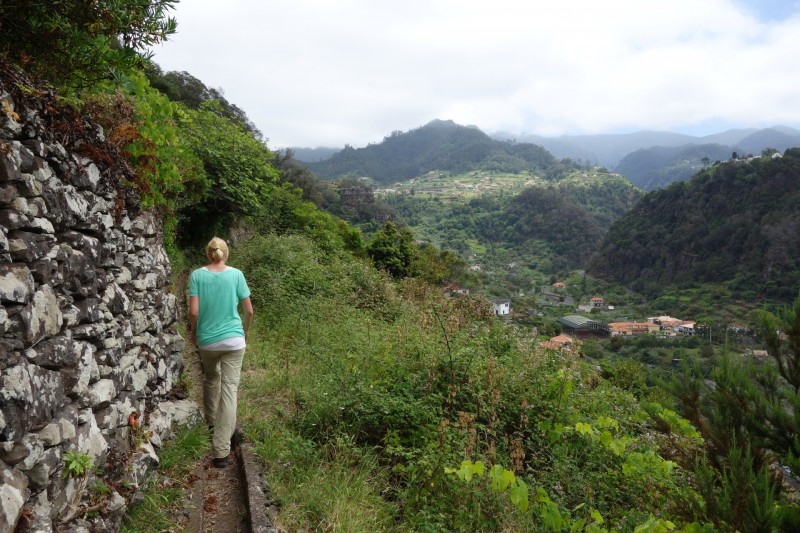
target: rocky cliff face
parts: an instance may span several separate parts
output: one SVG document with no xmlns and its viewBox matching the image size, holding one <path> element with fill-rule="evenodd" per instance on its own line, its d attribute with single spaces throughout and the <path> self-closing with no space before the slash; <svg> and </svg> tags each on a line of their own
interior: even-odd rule
<svg viewBox="0 0 800 533">
<path fill-rule="evenodd" d="M 179 426 L 200 422 L 199 410 L 191 401 L 177 399 L 174 389 L 181 370 L 184 342 L 174 329 L 179 301 L 169 290 L 169 262 L 162 244 L 159 218 L 150 212 L 137 212 L 129 191 L 120 186 L 126 165 L 106 144 L 99 129 L 70 115 L 79 127 L 65 128 L 66 121 L 51 97 L 20 92 L 18 81 L 0 78 L 0 382 L 0 531 L 117 531 L 124 510 L 149 471 L 158 464 L 157 447 Z M 94 467 L 103 467 L 110 494 L 101 496 L 86 489 L 96 481 Z M 78 463 L 89 458 L 92 466 L 85 474 Z M 89 520 L 86 509 L 91 506 L 97 516 Z"/>
</svg>

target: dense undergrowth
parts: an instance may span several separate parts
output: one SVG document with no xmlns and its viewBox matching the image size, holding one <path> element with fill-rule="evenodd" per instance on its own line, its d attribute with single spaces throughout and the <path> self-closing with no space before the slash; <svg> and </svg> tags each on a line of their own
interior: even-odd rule
<svg viewBox="0 0 800 533">
<path fill-rule="evenodd" d="M 670 411 L 641 403 L 632 392 L 603 378 L 599 369 L 574 354 L 541 350 L 531 338 L 491 316 L 488 303 L 480 298 L 443 298 L 435 288 L 410 279 L 398 284 L 350 255 L 325 253 L 306 237 L 259 236 L 241 243 L 234 252 L 235 264 L 248 273 L 258 317 L 256 335 L 246 357 L 241 412 L 246 431 L 266 465 L 266 474 L 275 496 L 281 501 L 280 524 L 290 530 L 403 531 L 534 531 L 567 529 L 582 519 L 585 527 L 631 530 L 649 521 L 669 520 L 680 527 L 702 519 L 704 503 L 683 467 L 693 461 L 702 443 L 696 431 Z M 509 497 L 508 488 L 499 491 L 487 472 L 495 464 L 525 484 L 527 506 Z M 478 461 L 487 467 L 485 477 L 464 474 Z"/>
</svg>

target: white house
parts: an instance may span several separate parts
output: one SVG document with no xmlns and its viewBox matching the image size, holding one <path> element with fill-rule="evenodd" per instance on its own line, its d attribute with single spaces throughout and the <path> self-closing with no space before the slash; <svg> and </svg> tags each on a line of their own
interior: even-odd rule
<svg viewBox="0 0 800 533">
<path fill-rule="evenodd" d="M 511 311 L 510 306 L 510 300 L 494 300 L 492 301 L 494 313 L 498 316 L 502 316 L 509 315 Z"/>
</svg>

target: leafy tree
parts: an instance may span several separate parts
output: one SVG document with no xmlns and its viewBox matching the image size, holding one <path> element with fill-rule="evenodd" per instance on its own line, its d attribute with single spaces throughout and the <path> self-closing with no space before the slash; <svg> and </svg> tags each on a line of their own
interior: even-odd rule
<svg viewBox="0 0 800 533">
<path fill-rule="evenodd" d="M 344 249 L 358 255 L 363 255 L 364 247 L 360 231 L 332 215 L 317 208 L 314 204 L 303 199 L 301 190 L 288 183 L 284 183 L 279 186 L 271 186 L 261 199 L 261 204 L 256 211 L 246 218 L 251 221 L 256 232 L 261 234 L 272 233 L 280 235 L 291 234 L 302 234 L 310 238 L 323 250 L 327 252 Z"/>
<path fill-rule="evenodd" d="M 212 231 L 224 233 L 238 217 L 258 214 L 263 200 L 278 181 L 279 172 L 276 166 L 276 155 L 237 122 L 226 118 L 219 103 L 213 99 L 202 103 L 198 110 L 186 110 L 178 116 L 179 137 L 201 159 L 209 184 L 208 193 L 203 200 L 181 210 L 181 238 L 183 242 L 203 242 Z"/>
<path fill-rule="evenodd" d="M 348 178 L 339 182 L 336 190 L 340 199 L 335 205 L 331 205 L 329 209 L 335 214 L 364 229 L 373 231 L 387 222 L 397 220 L 397 216 L 393 208 L 385 202 L 375 198 L 373 187 L 361 181 Z"/>
<path fill-rule="evenodd" d="M 255 138 L 262 140 L 262 134 L 255 125 L 247 116 L 244 111 L 224 98 L 221 89 L 210 88 L 197 78 L 186 72 L 172 72 L 163 73 L 160 67 L 152 61 L 148 61 L 145 65 L 144 71 L 152 86 L 164 94 L 171 100 L 175 102 L 180 102 L 192 109 L 199 109 L 204 102 L 211 100 L 218 101 L 220 108 L 220 114 L 237 122 L 245 129 L 252 133 Z"/>
<path fill-rule="evenodd" d="M 72 88 L 86 88 L 103 79 L 109 79 L 140 64 L 142 53 L 149 47 L 166 39 L 176 31 L 176 21 L 167 14 L 178 0 L 55 0 L 49 1 L 32 0 L 5 2 L 0 10 L 0 51 L 40 76 Z"/>
<path fill-rule="evenodd" d="M 366 249 L 367 253 L 374 263 L 376 268 L 388 271 L 394 278 L 398 279 L 410 276 L 415 273 L 415 263 L 417 256 L 417 252 L 412 233 L 405 227 L 399 228 L 392 222 L 387 222 L 383 228 L 377 232 L 373 239 L 369 242 Z"/>
<path fill-rule="evenodd" d="M 235 220 L 260 212 L 263 200 L 278 182 L 279 172 L 275 165 L 277 156 L 237 120 L 227 116 L 217 100 L 203 101 L 197 110 L 188 109 L 181 103 L 173 102 L 151 87 L 143 74 L 135 72 L 122 77 L 117 92 L 106 91 L 87 98 L 86 111 L 104 127 L 110 140 L 128 155 L 136 171 L 136 182 L 131 184 L 142 194 L 144 207 L 155 206 L 164 213 L 169 236 L 177 223 L 177 234 L 182 244 L 206 242 L 211 234 L 227 234 Z"/>
<path fill-rule="evenodd" d="M 317 178 L 303 165 L 295 159 L 292 149 L 277 153 L 277 163 L 281 171 L 281 179 L 298 187 L 303 193 L 303 198 L 335 214 L 340 210 L 340 200 L 330 184 L 322 181 Z"/>
<path fill-rule="evenodd" d="M 463 281 L 468 275 L 467 263 L 456 254 L 448 250 L 440 250 L 430 243 L 427 242 L 419 247 L 417 255 L 416 266 L 418 277 L 432 284 L 440 284 L 447 281 Z"/>
</svg>

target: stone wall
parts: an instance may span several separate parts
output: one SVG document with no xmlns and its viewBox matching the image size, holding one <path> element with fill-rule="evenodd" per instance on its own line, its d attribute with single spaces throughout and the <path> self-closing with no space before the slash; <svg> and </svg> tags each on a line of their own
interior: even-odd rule
<svg viewBox="0 0 800 533">
<path fill-rule="evenodd" d="M 53 102 L 30 103 L 0 78 L 0 386 L 0 531 L 116 531 L 122 515 L 148 473 L 158 464 L 157 447 L 180 426 L 200 423 L 197 405 L 180 397 L 175 387 L 181 370 L 184 342 L 175 329 L 179 301 L 169 290 L 170 264 L 163 248 L 160 220 L 150 212 L 132 212 L 110 164 L 85 157 L 81 138 L 61 143 L 48 120 Z M 86 475 L 65 472 L 88 456 L 93 466 Z M 95 145 L 104 146 L 101 130 L 91 125 Z M 90 489 L 100 480 L 109 491 Z"/>
</svg>

